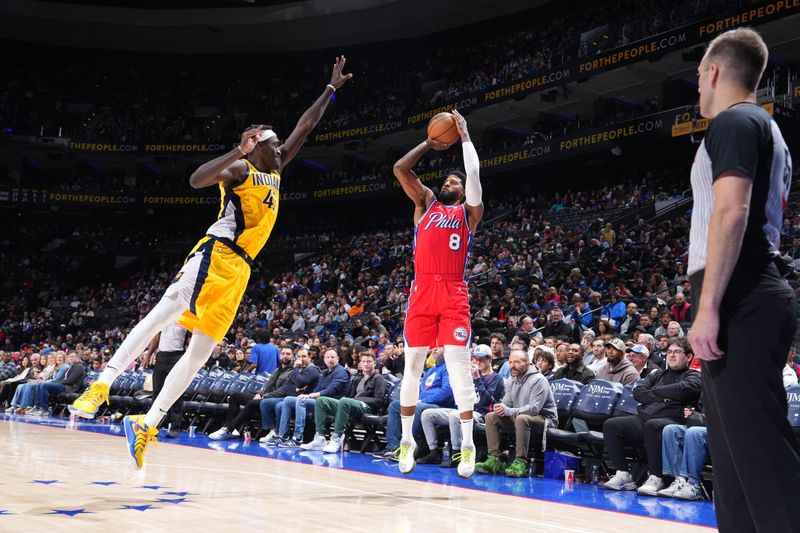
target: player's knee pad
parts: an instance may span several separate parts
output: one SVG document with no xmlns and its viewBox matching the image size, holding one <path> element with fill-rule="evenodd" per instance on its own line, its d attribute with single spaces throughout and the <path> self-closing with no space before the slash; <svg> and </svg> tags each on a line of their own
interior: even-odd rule
<svg viewBox="0 0 800 533">
<path fill-rule="evenodd" d="M 470 349 L 464 346 L 446 345 L 444 348 L 444 356 L 448 371 L 449 379 L 453 392 L 454 399 L 459 412 L 472 411 L 474 405 L 477 400 L 477 396 L 471 375 L 470 366 Z"/>
<path fill-rule="evenodd" d="M 403 406 L 412 406 L 416 405 L 419 395 L 419 384 L 429 349 L 426 347 L 406 347 L 404 351 L 405 363 L 404 373 L 401 385 L 400 398 L 400 404 Z"/>
</svg>

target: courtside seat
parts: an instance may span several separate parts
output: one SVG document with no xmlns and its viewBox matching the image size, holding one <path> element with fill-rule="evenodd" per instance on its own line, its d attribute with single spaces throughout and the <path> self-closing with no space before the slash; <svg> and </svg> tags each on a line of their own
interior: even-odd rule
<svg viewBox="0 0 800 533">
<path fill-rule="evenodd" d="M 547 439 L 556 444 L 563 444 L 574 448 L 586 442 L 590 430 L 601 430 L 603 422 L 612 416 L 616 405 L 623 392 L 622 384 L 601 380 L 594 380 L 583 387 L 574 402 L 570 413 L 569 422 L 575 431 L 564 430 L 554 428 L 547 431 Z"/>
<path fill-rule="evenodd" d="M 786 390 L 788 405 L 788 410 L 787 417 L 792 428 L 795 434 L 800 438 L 800 385 L 795 385 L 790 387 Z"/>
<path fill-rule="evenodd" d="M 613 417 L 637 415 L 639 402 L 633 397 L 633 389 L 640 384 L 642 380 L 639 380 L 624 387 L 623 392 L 614 408 Z"/>
<path fill-rule="evenodd" d="M 550 384 L 557 407 L 559 423 L 559 429 L 564 429 L 573 406 L 580 392 L 583 388 L 583 384 L 577 381 L 566 379 L 560 379 L 554 381 Z"/>
</svg>

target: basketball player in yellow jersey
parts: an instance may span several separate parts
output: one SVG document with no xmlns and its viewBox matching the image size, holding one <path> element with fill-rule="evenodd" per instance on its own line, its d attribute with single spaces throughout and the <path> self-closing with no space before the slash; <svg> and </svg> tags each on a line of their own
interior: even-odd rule
<svg viewBox="0 0 800 533">
<path fill-rule="evenodd" d="M 157 426 L 230 328 L 248 282 L 253 260 L 269 238 L 278 214 L 281 171 L 296 155 L 310 133 L 322 117 L 333 93 L 353 76 L 342 73 L 346 60 L 344 56 L 336 58 L 330 82 L 321 95 L 300 118 L 294 130 L 281 146 L 275 132 L 259 127 L 243 132 L 240 143 L 235 149 L 200 166 L 191 176 L 190 183 L 194 189 L 218 185 L 222 195 L 218 218 L 194 248 L 160 301 L 142 321 L 136 325 L 114 355 L 97 381 L 73 403 L 69 411 L 84 418 L 93 418 L 101 404 L 107 401 L 110 384 L 143 350 L 154 335 L 176 320 L 194 334 L 186 351 L 168 375 L 162 389 L 146 415 L 126 416 L 123 421 L 129 449 L 137 468 L 141 468 L 148 444 L 158 433 Z"/>
</svg>

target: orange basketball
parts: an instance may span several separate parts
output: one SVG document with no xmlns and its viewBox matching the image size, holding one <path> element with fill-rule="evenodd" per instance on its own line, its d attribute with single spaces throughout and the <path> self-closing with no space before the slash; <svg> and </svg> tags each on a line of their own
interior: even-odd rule
<svg viewBox="0 0 800 533">
<path fill-rule="evenodd" d="M 443 112 L 437 114 L 432 117 L 428 125 L 427 130 L 428 137 L 433 140 L 437 141 L 449 146 L 453 144 L 459 137 L 455 119 L 451 113 L 447 112 Z"/>
</svg>

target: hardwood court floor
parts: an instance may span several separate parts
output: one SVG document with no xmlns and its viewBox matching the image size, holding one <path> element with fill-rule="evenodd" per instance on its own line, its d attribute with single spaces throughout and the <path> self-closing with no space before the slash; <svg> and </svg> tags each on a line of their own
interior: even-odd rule
<svg viewBox="0 0 800 533">
<path fill-rule="evenodd" d="M 695 524 L 714 524 L 711 504 L 638 497 L 631 493 L 615 493 L 577 484 L 570 489 L 561 482 L 539 479 L 509 479 L 477 475 L 471 480 L 459 480 L 453 471 L 420 465 L 411 477 L 397 477 L 396 466 L 357 453 L 327 456 L 315 452 L 269 449 L 254 442 L 211 442 L 204 436 L 182 437 L 180 445 L 162 441 L 148 452 L 144 469 L 136 472 L 125 449 L 119 427 L 84 422 L 71 429 L 64 418 L 32 422 L 6 416 L 0 417 L 0 531 L 184 531 L 209 528 L 227 531 L 317 531 L 410 532 L 443 531 L 504 533 L 508 531 L 545 532 L 644 532 L 653 533 L 711 531 Z"/>
</svg>

